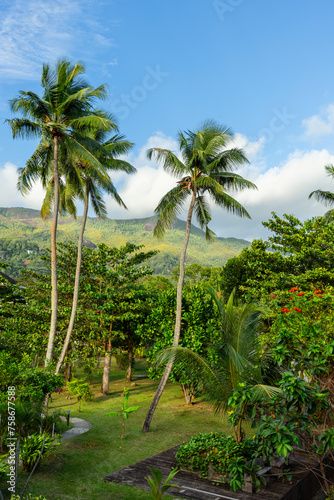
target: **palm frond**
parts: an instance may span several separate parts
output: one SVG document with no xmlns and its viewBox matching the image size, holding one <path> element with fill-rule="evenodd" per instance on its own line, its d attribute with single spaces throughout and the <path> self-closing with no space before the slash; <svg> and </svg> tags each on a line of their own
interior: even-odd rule
<svg viewBox="0 0 334 500">
<path fill-rule="evenodd" d="M 241 217 L 246 217 L 251 219 L 250 215 L 244 207 L 235 199 L 227 193 L 222 194 L 222 195 L 217 193 L 213 191 L 210 191 L 210 194 L 214 201 L 218 206 L 223 207 L 228 211 Z"/>
<path fill-rule="evenodd" d="M 166 230 L 171 228 L 175 221 L 176 216 L 180 213 L 182 209 L 189 192 L 188 190 L 182 189 L 182 185 L 178 185 L 170 190 L 160 201 L 158 205 L 155 210 L 155 213 L 159 216 L 157 224 L 154 230 L 154 236 L 161 238 L 163 237 Z"/>
<path fill-rule="evenodd" d="M 332 206 L 334 203 L 334 193 L 333 193 L 329 191 L 316 190 L 312 192 L 311 192 L 308 198 L 310 199 L 310 198 L 314 197 L 317 201 L 325 204 L 325 206 Z"/>
<path fill-rule="evenodd" d="M 204 196 L 200 195 L 197 195 L 195 200 L 194 211 L 196 219 L 200 225 L 201 229 L 205 229 L 206 233 L 206 239 L 209 241 L 213 241 L 215 236 L 214 232 L 207 227 L 211 220 L 211 210 L 209 205 L 206 201 Z"/>
<path fill-rule="evenodd" d="M 150 148 L 147 153 L 147 157 L 151 160 L 153 157 L 157 162 L 162 164 L 164 170 L 174 176 L 183 176 L 188 173 L 188 169 L 186 165 L 185 166 L 174 153 L 169 150 L 165 149 L 157 148 Z"/>
</svg>

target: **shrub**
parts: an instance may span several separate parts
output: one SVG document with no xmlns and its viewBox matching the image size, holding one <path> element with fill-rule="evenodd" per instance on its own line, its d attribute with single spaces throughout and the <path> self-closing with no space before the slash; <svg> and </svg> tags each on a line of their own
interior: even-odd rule
<svg viewBox="0 0 334 500">
<path fill-rule="evenodd" d="M 125 370 L 128 368 L 129 362 L 127 353 L 123 352 L 121 352 L 115 354 L 115 358 L 118 368 L 122 369 L 120 370 Z"/>
<path fill-rule="evenodd" d="M 73 379 L 72 381 L 67 383 L 67 387 L 70 393 L 76 395 L 78 400 L 79 401 L 83 400 L 84 401 L 91 401 L 93 397 L 93 394 L 90 387 L 88 383 L 84 382 L 81 381 L 77 379 Z"/>
<path fill-rule="evenodd" d="M 255 457 L 256 449 L 256 443 L 251 439 L 246 439 L 242 442 L 238 443 L 230 436 L 226 436 L 222 433 L 217 432 L 204 434 L 200 433 L 195 436 L 187 443 L 179 447 L 176 457 L 178 466 L 198 472 L 201 476 L 208 477 L 212 472 L 219 475 L 218 482 L 228 482 L 232 489 L 235 491 L 242 486 L 244 469 L 248 461 Z"/>
<path fill-rule="evenodd" d="M 44 434 L 33 434 L 24 438 L 23 438 L 20 449 L 20 458 L 22 461 L 23 469 L 30 472 L 33 468 L 40 455 L 42 448 L 44 442 L 43 452 L 41 458 L 45 455 L 49 453 L 60 443 L 58 442 L 48 434 L 42 433 Z"/>
</svg>

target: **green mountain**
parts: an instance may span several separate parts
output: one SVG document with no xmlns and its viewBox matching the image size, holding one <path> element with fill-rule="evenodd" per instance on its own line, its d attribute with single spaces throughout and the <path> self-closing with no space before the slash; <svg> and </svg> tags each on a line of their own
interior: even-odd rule
<svg viewBox="0 0 334 500">
<path fill-rule="evenodd" d="M 179 257 L 183 242 L 185 229 L 185 222 L 177 219 L 173 229 L 167 231 L 164 240 L 153 239 L 153 231 L 156 221 L 155 217 L 148 218 L 116 220 L 110 219 L 88 218 L 85 233 L 85 246 L 93 246 L 104 243 L 110 246 L 123 246 L 127 241 L 139 245 L 144 245 L 146 250 L 159 250 L 159 254 L 151 259 L 150 264 L 156 274 L 167 274 L 178 265 Z M 51 220 L 42 219 L 38 210 L 22 208 L 0 208 L 0 260 L 9 264 L 13 267 L 6 272 L 14 277 L 18 277 L 20 269 L 41 269 L 40 255 L 45 249 L 50 247 L 50 236 Z M 214 243 L 206 243 L 204 232 L 192 225 L 187 255 L 187 264 L 196 263 L 207 266 L 222 266 L 231 257 L 235 256 L 245 247 L 249 245 L 248 241 L 235 238 L 217 238 Z M 58 233 L 57 237 L 59 242 L 77 241 L 81 222 L 81 216 L 76 220 L 72 217 L 59 218 Z"/>
</svg>

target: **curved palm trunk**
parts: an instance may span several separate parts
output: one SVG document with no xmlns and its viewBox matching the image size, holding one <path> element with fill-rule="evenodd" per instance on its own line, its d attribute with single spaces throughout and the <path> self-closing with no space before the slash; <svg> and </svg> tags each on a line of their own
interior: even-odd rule
<svg viewBox="0 0 334 500">
<path fill-rule="evenodd" d="M 87 219 L 88 210 L 89 202 L 89 197 L 88 184 L 86 179 L 86 193 L 84 210 L 81 229 L 79 237 L 76 269 L 74 289 L 73 295 L 72 308 L 71 315 L 67 331 L 62 350 L 57 363 L 55 373 L 58 374 L 59 372 L 67 352 L 70 341 L 71 336 L 74 326 L 77 309 L 79 292 L 80 276 L 82 256 L 83 234 L 84 236 L 85 227 Z"/>
<path fill-rule="evenodd" d="M 184 242 L 180 258 L 180 272 L 177 289 L 177 301 L 176 318 L 174 331 L 173 346 L 177 346 L 180 338 L 182 305 L 182 293 L 184 278 L 184 267 L 187 247 L 190 235 L 191 221 L 197 192 L 193 191 L 192 197 L 188 213 L 186 224 L 186 230 Z M 142 431 L 148 433 L 154 413 L 167 382 L 173 366 L 173 362 L 172 360 L 167 363 L 166 368 L 147 414 Z"/>
<path fill-rule="evenodd" d="M 58 161 L 58 155 L 59 139 L 56 135 L 54 138 L 54 150 L 53 169 L 54 191 L 54 208 L 51 232 L 51 282 L 52 286 L 51 299 L 51 320 L 48 344 L 45 362 L 45 366 L 47 366 L 51 363 L 52 359 L 56 333 L 57 323 L 58 296 L 57 285 L 57 268 L 56 245 L 56 239 L 58 218 L 59 202 L 59 184 Z"/>
</svg>

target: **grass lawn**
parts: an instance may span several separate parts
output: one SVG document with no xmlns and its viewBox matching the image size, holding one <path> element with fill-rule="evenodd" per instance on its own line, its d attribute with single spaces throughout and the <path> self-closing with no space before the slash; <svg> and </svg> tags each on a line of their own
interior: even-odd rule
<svg viewBox="0 0 334 500">
<path fill-rule="evenodd" d="M 71 416 L 82 418 L 92 423 L 92 429 L 85 434 L 63 442 L 58 446 L 54 455 L 43 461 L 40 468 L 34 475 L 28 487 L 28 493 L 43 495 L 49 500 L 142 500 L 152 498 L 148 491 L 103 481 L 103 477 L 112 472 L 186 441 L 199 432 L 207 432 L 221 430 L 230 433 L 221 416 L 217 415 L 204 403 L 197 403 L 191 406 L 186 406 L 179 384 L 168 384 L 155 413 L 149 433 L 144 434 L 141 430 L 148 409 L 158 383 L 149 379 L 136 379 L 136 386 L 128 386 L 130 390 L 129 406 L 142 406 L 139 410 L 130 415 L 125 428 L 125 439 L 121 440 L 121 418 L 114 416 L 105 417 L 106 412 L 120 410 L 122 403 L 122 393 L 125 386 L 125 371 L 120 371 L 114 363 L 112 369 L 109 397 L 99 395 L 101 375 L 92 378 L 92 388 L 96 399 L 90 403 L 83 403 L 79 414 L 78 405 L 73 395 L 69 401 L 67 392 L 54 396 L 50 408 L 56 407 L 66 411 L 70 408 Z M 135 374 L 145 373 L 146 365 L 144 360 L 136 360 Z M 20 492 L 27 476 L 20 472 L 18 492 Z M 0 484 L 2 491 L 6 493 L 6 484 Z M 177 482 L 177 475 L 173 482 Z"/>
</svg>

